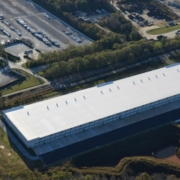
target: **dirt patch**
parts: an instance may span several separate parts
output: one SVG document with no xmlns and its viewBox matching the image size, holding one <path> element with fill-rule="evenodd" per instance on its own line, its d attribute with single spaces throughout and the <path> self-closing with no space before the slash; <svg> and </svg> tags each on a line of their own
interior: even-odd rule
<svg viewBox="0 0 180 180">
<path fill-rule="evenodd" d="M 168 147 L 157 152 L 156 153 L 157 158 L 169 160 L 177 163 L 180 163 L 180 159 L 176 156 L 175 151 L 175 147 L 173 146 L 169 146 L 171 147 Z"/>
<path fill-rule="evenodd" d="M 0 149 L 4 149 L 4 146 L 2 145 L 1 144 Z"/>
</svg>

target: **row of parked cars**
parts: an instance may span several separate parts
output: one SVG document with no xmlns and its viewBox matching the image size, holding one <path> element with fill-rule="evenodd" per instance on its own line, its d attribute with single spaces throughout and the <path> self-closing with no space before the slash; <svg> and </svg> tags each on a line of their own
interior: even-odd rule
<svg viewBox="0 0 180 180">
<path fill-rule="evenodd" d="M 0 20 L 6 19 L 5 18 L 3 14 L 0 14 Z"/>
<path fill-rule="evenodd" d="M 13 31 L 17 33 L 18 36 L 22 36 L 21 32 L 13 27 L 9 22 L 4 19 L 1 21 L 3 23 Z M 4 30 L 2 30 L 5 35 L 7 35 L 10 39 L 11 35 L 8 31 L 5 30 L 5 29 L 1 28 L 2 29 Z"/>
<path fill-rule="evenodd" d="M 72 39 L 78 43 L 82 43 L 82 41 L 77 37 L 73 36 L 71 32 L 66 31 L 62 31 Z"/>
<path fill-rule="evenodd" d="M 0 31 L 1 31 L 7 36 L 10 38 L 11 36 L 11 34 L 7 31 L 1 27 L 0 26 Z"/>
<path fill-rule="evenodd" d="M 134 21 L 142 27 L 147 26 L 152 26 L 153 24 L 153 22 L 151 22 L 147 20 L 146 20 L 140 15 L 136 13 L 131 13 L 128 15 L 129 19 L 130 19 Z M 127 12 L 126 10 L 125 12 Z"/>
<path fill-rule="evenodd" d="M 25 21 L 20 18 L 16 18 L 16 21 L 21 25 L 29 32 L 38 39 L 44 42 L 46 45 L 51 46 L 51 44 L 55 46 L 60 47 L 59 43 L 48 36 L 42 31 L 40 30 L 36 30 L 30 27 L 30 25 L 26 24 Z"/>
</svg>

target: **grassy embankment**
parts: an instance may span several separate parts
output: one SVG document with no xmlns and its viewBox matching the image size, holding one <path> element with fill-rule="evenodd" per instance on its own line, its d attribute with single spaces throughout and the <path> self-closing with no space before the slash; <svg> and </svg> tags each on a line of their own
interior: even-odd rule
<svg viewBox="0 0 180 180">
<path fill-rule="evenodd" d="M 3 95 L 12 93 L 18 91 L 29 88 L 35 86 L 45 83 L 40 79 L 39 79 L 28 73 L 22 70 L 19 70 L 15 69 L 15 72 L 16 70 L 19 74 L 20 73 L 26 77 L 26 80 L 23 81 L 18 83 L 18 84 L 12 86 L 1 91 L 0 92 Z"/>
<path fill-rule="evenodd" d="M 169 26 L 158 28 L 148 30 L 147 33 L 151 35 L 158 35 L 167 33 L 173 31 L 180 29 L 180 24 L 173 26 Z"/>
<path fill-rule="evenodd" d="M 0 178 L 10 176 L 8 177 L 12 177 L 16 175 L 22 176 L 20 174 L 26 173 L 31 173 L 30 171 L 20 157 L 16 153 L 12 148 L 7 135 L 2 129 L 1 127 L 0 130 L 0 165 Z"/>
<path fill-rule="evenodd" d="M 104 176 L 108 178 L 112 176 L 119 177 L 125 174 L 136 176 L 141 172 L 146 172 L 150 174 L 164 172 L 168 174 L 175 174 L 180 177 L 180 165 L 175 163 L 164 160 L 157 159 L 152 157 L 146 157 L 151 152 L 160 149 L 169 145 L 176 144 L 179 138 L 178 134 L 180 133 L 180 127 L 173 124 L 166 124 L 166 125 L 149 130 L 130 137 L 119 140 L 106 146 L 80 155 L 72 159 L 71 162 L 64 163 L 64 165 L 55 165 L 42 173 L 37 171 L 30 171 L 25 164 L 12 148 L 12 144 L 10 144 L 9 140 L 5 132 L 0 128 L 0 153 L 1 151 L 0 158 L 1 165 L 0 172 L 0 178 L 11 177 L 11 179 L 31 180 L 34 179 L 50 180 L 54 180 L 53 176 L 60 176 L 62 179 L 68 175 L 69 178 L 65 178 L 66 180 L 71 179 L 79 179 L 80 176 L 85 176 L 89 174 L 94 177 Z M 107 164 L 115 164 L 111 166 L 107 167 Z M 142 157 L 139 155 L 146 155 Z M 86 178 L 80 178 L 83 180 Z"/>
</svg>

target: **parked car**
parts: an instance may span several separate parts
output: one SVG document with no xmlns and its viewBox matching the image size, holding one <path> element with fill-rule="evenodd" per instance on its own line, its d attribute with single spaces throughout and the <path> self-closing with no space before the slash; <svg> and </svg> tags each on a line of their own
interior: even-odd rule
<svg viewBox="0 0 180 180">
<path fill-rule="evenodd" d="M 10 29 L 14 31 L 16 29 L 12 26 L 10 26 Z"/>
</svg>

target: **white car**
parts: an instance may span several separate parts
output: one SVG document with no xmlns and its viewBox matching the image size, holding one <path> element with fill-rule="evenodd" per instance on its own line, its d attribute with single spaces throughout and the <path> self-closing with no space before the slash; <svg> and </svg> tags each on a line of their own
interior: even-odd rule
<svg viewBox="0 0 180 180">
<path fill-rule="evenodd" d="M 48 19 L 50 19 L 49 15 L 45 14 L 45 17 Z"/>
</svg>

